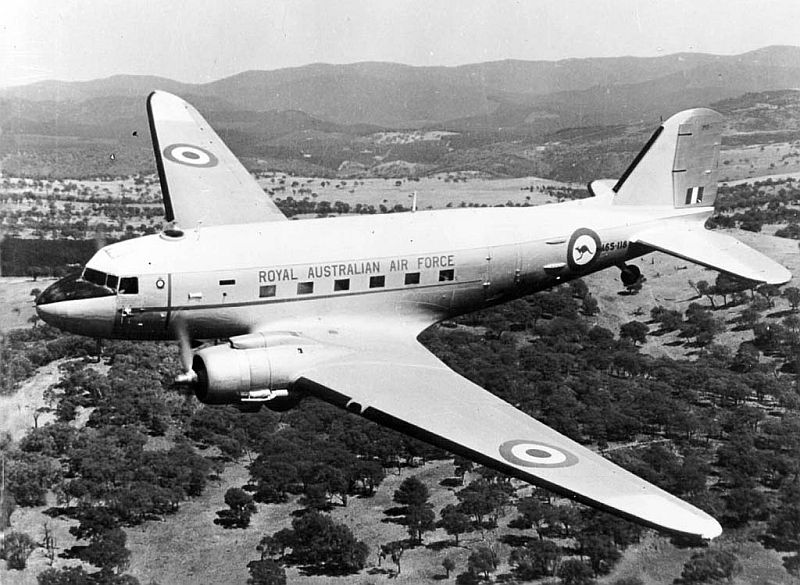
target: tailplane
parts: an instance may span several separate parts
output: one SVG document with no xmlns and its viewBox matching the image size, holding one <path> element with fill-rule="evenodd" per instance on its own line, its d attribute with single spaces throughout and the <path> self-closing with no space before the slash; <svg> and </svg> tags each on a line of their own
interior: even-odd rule
<svg viewBox="0 0 800 585">
<path fill-rule="evenodd" d="M 668 254 L 697 263 L 703 266 L 756 282 L 778 285 L 788 282 L 792 277 L 791 273 L 783 266 L 731 236 L 720 232 L 706 230 L 700 225 L 683 222 L 679 224 L 671 223 L 660 227 L 647 229 L 633 236 L 631 240 Z"/>
<path fill-rule="evenodd" d="M 596 181 L 589 188 L 597 196 L 602 194 L 616 206 L 643 206 L 697 211 L 702 213 L 679 213 L 632 236 L 630 241 L 724 272 L 746 279 L 773 284 L 783 284 L 791 279 L 791 273 L 784 267 L 729 235 L 705 230 L 703 224 L 713 209 L 717 194 L 718 165 L 723 119 L 720 114 L 710 109 L 700 108 L 683 111 L 674 115 L 660 126 L 613 187 L 608 182 Z"/>
<path fill-rule="evenodd" d="M 709 109 L 697 108 L 675 114 L 660 126 L 613 187 L 613 205 L 669 206 L 678 208 L 713 207 L 717 192 L 718 164 L 723 118 L 719 113 Z"/>
</svg>

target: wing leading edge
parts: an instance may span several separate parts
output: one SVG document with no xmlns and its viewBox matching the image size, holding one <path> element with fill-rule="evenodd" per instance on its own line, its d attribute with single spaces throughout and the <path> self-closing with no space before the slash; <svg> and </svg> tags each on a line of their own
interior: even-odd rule
<svg viewBox="0 0 800 585">
<path fill-rule="evenodd" d="M 287 219 L 195 108 L 176 96 L 162 91 L 155 91 L 147 99 L 147 109 L 156 162 L 162 189 L 167 221 L 176 221 L 182 228 L 192 228 L 201 223 L 205 226 L 262 222 Z"/>
<path fill-rule="evenodd" d="M 296 382 L 299 387 L 326 401 L 377 422 L 469 458 L 510 475 L 643 524 L 678 534 L 714 538 L 723 532 L 718 522 L 704 512 L 634 475 L 527 415 L 451 370 L 417 343 L 398 354 L 395 346 L 390 353 L 360 352 L 311 368 Z"/>
</svg>

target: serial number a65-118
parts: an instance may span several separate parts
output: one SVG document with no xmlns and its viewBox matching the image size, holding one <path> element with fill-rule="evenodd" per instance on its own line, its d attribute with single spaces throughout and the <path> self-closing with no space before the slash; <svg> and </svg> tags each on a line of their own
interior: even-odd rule
<svg viewBox="0 0 800 585">
<path fill-rule="evenodd" d="M 617 250 L 622 250 L 627 248 L 630 242 L 626 241 L 619 241 L 617 242 L 607 242 L 600 245 L 600 250 L 604 252 L 609 252 Z"/>
</svg>

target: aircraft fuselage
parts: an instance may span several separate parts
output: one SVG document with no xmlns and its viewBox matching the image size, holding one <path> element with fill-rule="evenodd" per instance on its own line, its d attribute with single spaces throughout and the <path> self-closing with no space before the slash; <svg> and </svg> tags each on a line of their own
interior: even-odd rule
<svg viewBox="0 0 800 585">
<path fill-rule="evenodd" d="M 460 209 L 211 227 L 186 230 L 181 236 L 153 235 L 106 246 L 92 258 L 86 267 L 115 294 L 38 305 L 43 318 L 63 328 L 97 337 L 139 339 L 175 339 L 174 322 L 181 318 L 194 339 L 225 338 L 265 328 L 296 328 L 299 321 L 324 317 L 327 323 L 369 318 L 379 327 L 381 317 L 398 317 L 418 331 L 432 323 L 525 295 L 613 266 L 651 251 L 628 240 L 631 234 L 655 221 L 700 221 L 711 211 L 618 207 L 593 197 L 578 201 L 527 208 Z"/>
</svg>

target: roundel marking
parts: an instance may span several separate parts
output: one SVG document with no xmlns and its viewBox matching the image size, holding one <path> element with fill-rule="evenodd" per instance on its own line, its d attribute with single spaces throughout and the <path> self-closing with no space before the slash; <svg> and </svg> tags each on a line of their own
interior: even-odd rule
<svg viewBox="0 0 800 585">
<path fill-rule="evenodd" d="M 200 147 L 189 144 L 180 143 L 170 145 L 163 149 L 163 153 L 166 158 L 173 162 L 190 166 L 202 168 L 208 168 L 218 165 L 218 159 L 214 154 Z"/>
<path fill-rule="evenodd" d="M 522 440 L 511 440 L 502 444 L 499 449 L 501 456 L 511 464 L 521 467 L 536 467 L 541 468 L 564 467 L 572 466 L 578 463 L 578 457 L 562 448 L 536 441 Z"/>
<path fill-rule="evenodd" d="M 594 231 L 587 228 L 580 228 L 574 232 L 569 241 L 567 256 L 568 264 L 571 269 L 579 271 L 586 269 L 594 263 L 600 252 L 601 242 L 599 237 Z"/>
</svg>

